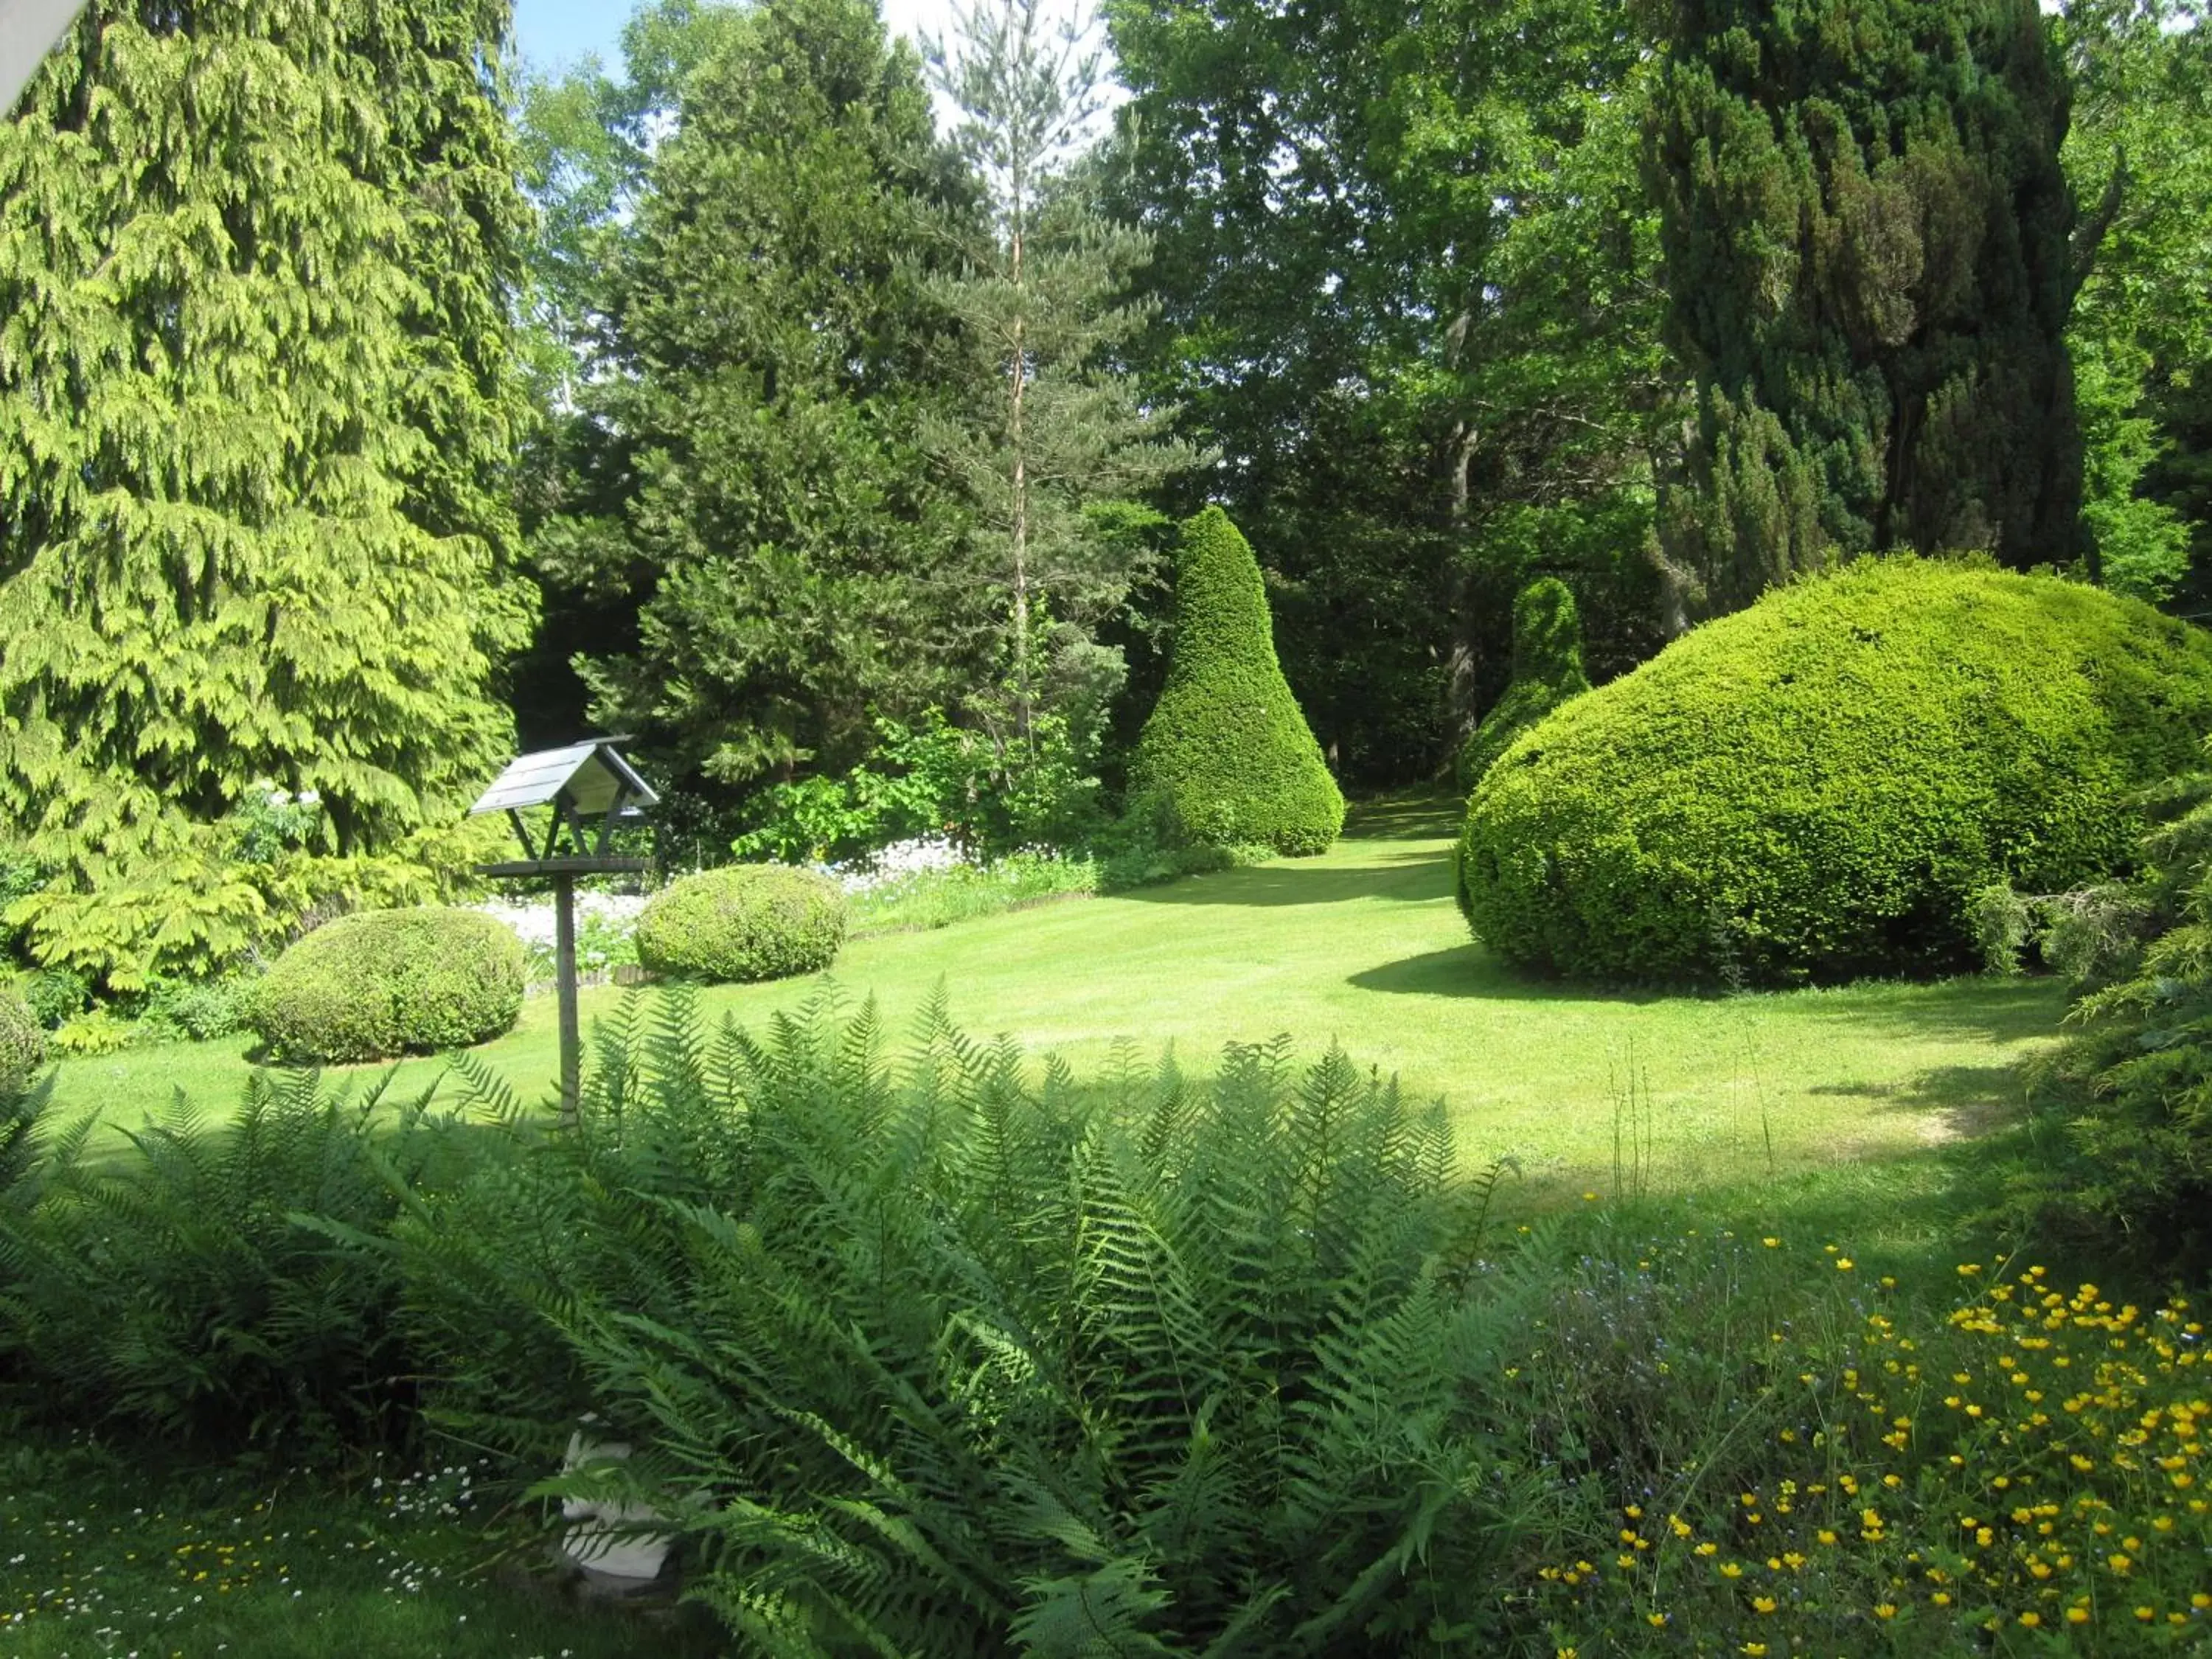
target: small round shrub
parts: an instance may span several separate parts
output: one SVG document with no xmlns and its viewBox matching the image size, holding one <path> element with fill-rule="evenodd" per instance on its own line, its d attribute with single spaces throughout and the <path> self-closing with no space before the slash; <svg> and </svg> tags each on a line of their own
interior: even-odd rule
<svg viewBox="0 0 2212 1659">
<path fill-rule="evenodd" d="M 20 1094 L 47 1058 L 46 1033 L 27 1000 L 15 989 L 0 985 L 0 1099 Z"/>
<path fill-rule="evenodd" d="M 737 865 L 694 874 L 675 882 L 651 902 L 639 915 L 635 935 L 639 963 L 653 973 L 713 982 L 762 981 L 811 973 L 830 966 L 842 944 L 846 926 L 846 898 L 836 882 L 812 871 L 776 865 Z"/>
<path fill-rule="evenodd" d="M 2065 580 L 1902 556 L 1858 561 L 1833 576 L 1790 586 L 1682 638 L 1634 672 L 1561 707 L 1508 747 L 1473 794 L 1460 851 L 1460 898 L 1477 935 L 1509 961 L 1538 971 L 1626 982 L 1834 982 L 1858 975 L 1965 971 L 1979 963 L 1969 908 L 1977 891 L 2002 882 L 2023 891 L 2054 893 L 2126 868 L 2143 826 L 2131 797 L 2146 784 L 2197 764 L 2197 741 L 2212 724 L 2212 637 L 2136 602 Z"/>
<path fill-rule="evenodd" d="M 525 980 L 525 950 L 513 930 L 491 916 L 469 910 L 427 907 L 362 912 L 339 917 L 298 939 L 246 995 L 245 1021 L 273 1054 L 289 1060 L 350 1063 L 466 1047 L 502 1034 L 514 1025 L 521 1007 Z"/>
<path fill-rule="evenodd" d="M 1512 741 L 1561 703 L 1591 689 L 1584 665 L 1580 618 L 1572 591 L 1554 577 L 1528 584 L 1516 597 L 1513 609 L 1513 676 L 1505 692 L 1462 745 L 1455 767 L 1460 787 L 1470 792 Z"/>
<path fill-rule="evenodd" d="M 1132 759 L 1129 788 L 1133 815 L 1157 824 L 1171 843 L 1187 845 L 1266 844 L 1287 855 L 1327 851 L 1342 829 L 1344 798 L 1277 661 L 1261 574 L 1249 544 L 1219 507 L 1210 507 L 1183 526 L 1176 575 L 1176 633 L 1167 680 Z"/>
</svg>

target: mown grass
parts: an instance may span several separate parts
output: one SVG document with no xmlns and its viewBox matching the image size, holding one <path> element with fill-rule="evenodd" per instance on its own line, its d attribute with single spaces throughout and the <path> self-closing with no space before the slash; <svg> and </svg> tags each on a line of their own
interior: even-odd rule
<svg viewBox="0 0 2212 1659">
<path fill-rule="evenodd" d="M 364 1470 L 343 1485 L 323 1475 L 159 1468 L 89 1443 L 18 1438 L 0 1457 L 0 1651 L 15 1659 L 234 1656 L 240 1659 L 613 1659 L 647 1654 L 684 1656 L 715 1650 L 700 1620 L 580 1607 L 561 1597 L 544 1568 L 544 1528 L 528 1516 L 500 1513 L 482 1500 L 466 1468 Z"/>
<path fill-rule="evenodd" d="M 756 1023 L 824 993 L 873 999 L 897 1027 L 945 988 L 957 1024 L 1095 1070 L 1127 1041 L 1149 1054 L 1170 1043 L 1185 1064 L 1206 1067 L 1223 1045 L 1291 1033 L 1306 1049 L 1338 1041 L 1360 1061 L 1398 1073 L 1413 1092 L 1448 1099 L 1469 1157 L 1515 1156 L 1534 1179 L 1571 1189 L 1613 1170 L 1620 1107 L 1633 1095 L 1651 1188 L 1677 1190 L 1765 1182 L 1944 1144 L 2010 1119 L 2019 1101 L 2018 1066 L 2057 1030 L 2063 994 L 2054 981 L 1978 979 L 1727 997 L 1616 994 L 1524 981 L 1470 940 L 1449 894 L 1453 811 L 1446 802 L 1413 802 L 1361 811 L 1330 854 L 1197 877 L 1121 896 L 1070 901 L 939 929 L 854 940 L 829 976 L 705 992 L 706 1011 Z M 60 1116 L 91 1109 L 128 1122 L 181 1092 L 198 1109 L 228 1109 L 247 1073 L 245 1040 L 137 1050 L 61 1064 L 55 1097 Z M 532 998 L 516 1031 L 477 1052 L 527 1096 L 543 1093 L 556 1069 L 552 1000 Z M 607 987 L 583 993 L 586 1024 L 623 994 Z M 435 1076 L 439 1061 L 408 1061 L 400 1082 L 416 1088 Z"/>
</svg>

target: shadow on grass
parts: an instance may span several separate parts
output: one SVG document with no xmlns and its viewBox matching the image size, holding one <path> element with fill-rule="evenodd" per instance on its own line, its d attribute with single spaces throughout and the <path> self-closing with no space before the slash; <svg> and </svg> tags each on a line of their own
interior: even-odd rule
<svg viewBox="0 0 2212 1659">
<path fill-rule="evenodd" d="M 1669 1000 L 1731 1004 L 1755 1020 L 1772 1012 L 1861 1026 L 1884 1026 L 1919 1037 L 1962 1037 L 2009 1042 L 2056 1036 L 2065 1006 L 2065 989 L 2057 980 L 1964 977 L 1935 982 L 1866 981 L 1839 988 L 1726 994 L 1717 991 L 1615 987 L 1528 975 L 1502 963 L 1476 941 L 1366 969 L 1347 976 L 1348 984 L 1390 994 L 1437 997 L 1645 1004 Z M 1825 1092 L 1852 1092 L 1845 1085 Z"/>
<path fill-rule="evenodd" d="M 1116 893 L 1115 896 L 1164 904 L 1272 907 L 1334 903 L 1374 898 L 1406 902 L 1429 902 L 1449 896 L 1452 864 L 1449 850 L 1407 849 L 1382 854 L 1371 863 L 1351 867 L 1285 860 L 1246 869 L 1227 871 Z"/>
<path fill-rule="evenodd" d="M 1348 811 L 1344 836 L 1348 840 L 1371 841 L 1457 838 L 1465 817 L 1465 799 L 1444 793 L 1422 792 L 1355 804 Z"/>
<path fill-rule="evenodd" d="M 1504 963 L 1472 939 L 1465 944 L 1406 958 L 1349 975 L 1346 982 L 1360 988 L 1401 994 L 1462 999 L 1504 1000 L 1522 1002 L 1570 1002 L 1647 1005 L 1666 1000 L 1718 1000 L 1692 993 L 1596 986 L 1528 977 Z"/>
<path fill-rule="evenodd" d="M 1868 981 L 1832 990 L 1771 994 L 1773 997 L 1804 1000 L 1790 1012 L 1861 1026 L 1886 1024 L 1903 1034 L 1985 1039 L 2005 1043 L 2057 1036 L 2067 1004 L 2067 987 L 2057 978 L 1998 978 L 1964 976 L 1931 982 Z"/>
</svg>

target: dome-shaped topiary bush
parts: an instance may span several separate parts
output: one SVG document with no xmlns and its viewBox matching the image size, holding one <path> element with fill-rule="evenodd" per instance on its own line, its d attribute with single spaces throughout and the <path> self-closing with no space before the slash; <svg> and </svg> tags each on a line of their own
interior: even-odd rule
<svg viewBox="0 0 2212 1659">
<path fill-rule="evenodd" d="M 521 1008 L 526 970 L 524 947 L 511 928 L 493 917 L 469 910 L 431 907 L 362 912 L 338 918 L 301 938 L 287 950 L 247 996 L 244 1021 L 273 1054 L 289 1060 L 350 1063 L 471 1046 L 512 1028 Z"/>
<path fill-rule="evenodd" d="M 1572 592 L 1556 578 L 1544 578 L 1521 589 L 1513 607 L 1513 673 L 1506 691 L 1463 744 L 1455 770 L 1461 788 L 1470 791 L 1515 738 L 1564 702 L 1591 689 L 1584 665 L 1579 614 Z"/>
<path fill-rule="evenodd" d="M 46 1033 L 26 999 L 12 987 L 0 986 L 0 1099 L 21 1094 L 46 1059 Z"/>
<path fill-rule="evenodd" d="M 1460 851 L 1460 898 L 1477 935 L 1510 961 L 1537 970 L 1620 982 L 1833 982 L 1860 975 L 1966 970 L 1978 962 L 1966 909 L 1972 894 L 1999 881 L 2028 891 L 2057 891 L 2125 867 L 2143 828 L 2130 793 L 2197 762 L 2197 741 L 2212 725 L 2212 638 L 2142 604 L 2069 581 L 1897 556 L 1857 562 L 1832 576 L 1789 586 L 1684 637 L 1634 672 L 1562 707 L 1510 745 L 1473 794 Z"/>
<path fill-rule="evenodd" d="M 640 963 L 655 973 L 713 982 L 761 981 L 813 972 L 830 966 L 842 944 L 848 915 L 844 894 L 834 881 L 812 871 L 775 865 L 738 865 L 682 878 L 653 899 L 639 916 L 635 936 Z"/>
<path fill-rule="evenodd" d="M 1166 685 L 1140 736 L 1130 768 L 1130 799 L 1136 815 L 1154 817 L 1171 842 L 1200 845 L 1267 844 L 1287 854 L 1326 851 L 1341 830 L 1344 799 L 1277 662 L 1264 587 L 1256 561 L 1243 537 L 1219 507 L 1210 507 L 1185 524 L 1177 565 L 1175 639 Z"/>
</svg>

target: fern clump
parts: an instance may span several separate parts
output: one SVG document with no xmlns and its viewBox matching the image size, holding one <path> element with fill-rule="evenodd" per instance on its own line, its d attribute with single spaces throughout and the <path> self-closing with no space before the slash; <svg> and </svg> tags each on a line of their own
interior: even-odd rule
<svg viewBox="0 0 2212 1659">
<path fill-rule="evenodd" d="M 523 999 L 526 958 L 519 938 L 506 924 L 478 912 L 434 907 L 362 912 L 337 919 L 298 940 L 246 996 L 246 1020 L 272 1054 L 287 1060 L 349 1063 L 466 1047 L 502 1034 L 515 1024 Z"/>
<path fill-rule="evenodd" d="M 777 865 L 737 865 L 696 873 L 676 881 L 651 902 L 639 916 L 635 939 L 641 964 L 657 974 L 707 982 L 741 982 L 775 979 L 818 971 L 832 963 L 843 941 L 847 921 L 846 898 L 836 881 L 812 870 Z"/>
<path fill-rule="evenodd" d="M 445 1376 L 434 1403 L 467 1435 L 544 1455 L 587 1406 L 641 1449 L 624 1479 L 695 1538 L 695 1589 L 748 1644 L 779 1653 L 1371 1650 L 1443 1626 L 1474 1641 L 1495 1617 L 1493 1584 L 1512 1536 L 1474 1383 L 1497 1361 L 1491 1310 L 1473 1293 L 1484 1190 L 1456 1181 L 1448 1121 L 1336 1052 L 1301 1068 L 1284 1042 L 1232 1050 L 1211 1083 L 1124 1062 L 1091 1087 L 1053 1061 L 1036 1078 L 1014 1046 L 971 1042 L 933 1014 L 902 1065 L 890 1065 L 872 1012 L 844 1021 L 823 1005 L 755 1038 L 727 1024 L 711 1035 L 674 999 L 653 1019 L 635 1002 L 605 1031 L 575 1131 L 486 1170 L 458 1194 L 403 1223 L 411 1324 Z"/>
<path fill-rule="evenodd" d="M 203 1451 L 282 1443 L 293 1455 L 402 1440 L 413 1432 L 414 1363 L 403 1343 L 397 1263 L 380 1241 L 404 1202 L 447 1180 L 474 1153 L 504 1148 L 428 1119 L 428 1098 L 388 1103 L 377 1089 L 352 1102 L 323 1087 L 313 1074 L 254 1073 L 234 1118 L 202 1117 L 181 1102 L 169 1118 L 131 1132 L 123 1146 L 94 1146 L 94 1117 L 52 1137 L 9 1200 L 9 1118 L 0 1107 L 0 1375 L 27 1415 L 129 1433 L 150 1431 Z"/>
</svg>

